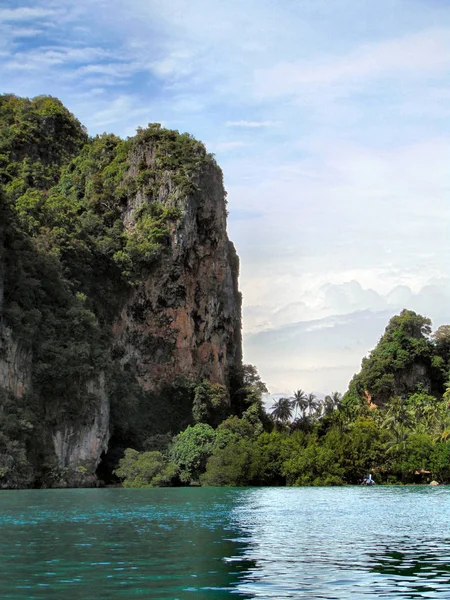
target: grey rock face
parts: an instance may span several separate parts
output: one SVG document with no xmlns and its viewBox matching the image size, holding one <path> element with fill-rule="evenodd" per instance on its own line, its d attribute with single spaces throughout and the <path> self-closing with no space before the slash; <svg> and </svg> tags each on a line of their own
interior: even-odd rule
<svg viewBox="0 0 450 600">
<path fill-rule="evenodd" d="M 30 350 L 25 348 L 14 339 L 11 329 L 0 325 L 0 387 L 12 393 L 16 398 L 20 398 L 23 394 L 31 389 L 31 371 L 32 363 Z"/>
<path fill-rule="evenodd" d="M 52 436 L 54 448 L 60 468 L 68 468 L 89 476 L 93 475 L 100 461 L 101 454 L 107 450 L 109 438 L 109 419 L 110 411 L 109 402 L 105 388 L 105 376 L 101 373 L 96 380 L 89 381 L 87 385 L 87 392 L 97 398 L 97 405 L 92 413 L 90 422 L 76 428 L 68 425 L 62 425 L 56 428 Z"/>
</svg>

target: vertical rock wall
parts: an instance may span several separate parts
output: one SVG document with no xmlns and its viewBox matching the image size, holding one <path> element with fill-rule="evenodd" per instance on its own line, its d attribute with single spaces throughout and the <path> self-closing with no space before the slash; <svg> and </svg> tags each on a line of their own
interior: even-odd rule
<svg viewBox="0 0 450 600">
<path fill-rule="evenodd" d="M 221 171 L 214 162 L 207 162 L 196 179 L 197 190 L 187 197 L 181 197 L 168 176 L 159 192 L 158 200 L 166 205 L 178 207 L 182 210 L 182 217 L 171 233 L 169 251 L 165 253 L 159 265 L 134 290 L 114 326 L 115 344 L 122 349 L 122 363 L 135 369 L 141 386 L 146 390 L 153 390 L 181 375 L 196 380 L 205 379 L 227 385 L 230 370 L 241 363 L 241 298 L 238 288 L 239 260 L 226 232 L 226 204 Z M 126 227 L 132 228 L 137 209 L 148 200 L 140 192 L 125 212 Z M 151 165 L 152 155 L 149 149 L 145 157 Z"/>
<path fill-rule="evenodd" d="M 31 390 L 31 378 L 32 360 L 31 351 L 23 346 L 14 339 L 11 329 L 7 327 L 0 325 L 0 387 L 10 392 L 17 398 L 21 398 L 24 393 Z"/>
<path fill-rule="evenodd" d="M 86 391 L 97 399 L 96 404 L 87 423 L 76 428 L 72 425 L 63 424 L 55 428 L 52 436 L 54 448 L 59 467 L 70 471 L 65 482 L 72 485 L 83 485 L 95 483 L 95 470 L 99 463 L 102 453 L 107 451 L 109 438 L 109 422 L 110 410 L 109 401 L 106 391 L 104 374 L 100 374 L 97 379 L 87 382 Z"/>
</svg>

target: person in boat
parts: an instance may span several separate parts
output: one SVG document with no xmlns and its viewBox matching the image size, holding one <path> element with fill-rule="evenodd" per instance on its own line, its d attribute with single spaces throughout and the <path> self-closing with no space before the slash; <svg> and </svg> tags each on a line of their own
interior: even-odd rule
<svg viewBox="0 0 450 600">
<path fill-rule="evenodd" d="M 361 485 L 375 485 L 375 483 L 373 479 L 371 474 L 368 474 L 368 476 L 362 479 Z"/>
</svg>

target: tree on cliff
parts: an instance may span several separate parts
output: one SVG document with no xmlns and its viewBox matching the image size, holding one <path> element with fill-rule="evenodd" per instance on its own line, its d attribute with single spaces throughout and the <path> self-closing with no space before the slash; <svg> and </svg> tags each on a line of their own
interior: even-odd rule
<svg viewBox="0 0 450 600">
<path fill-rule="evenodd" d="M 218 384 L 214 384 L 204 379 L 195 389 L 192 412 L 195 423 L 206 423 L 213 426 L 217 426 L 220 422 L 224 420 L 229 410 L 229 404 L 230 406 L 228 391 L 224 385 Z"/>
<path fill-rule="evenodd" d="M 403 397 L 414 391 L 419 382 L 429 387 L 433 378 L 431 373 L 432 363 L 433 345 L 429 338 L 431 331 L 431 320 L 405 308 L 400 314 L 392 318 L 386 328 L 385 332 L 376 346 L 371 352 L 369 357 L 363 359 L 360 373 L 354 376 L 349 386 L 349 390 L 346 395 L 358 399 L 362 402 L 367 402 L 369 398 L 375 405 L 385 405 L 393 395 Z"/>
<path fill-rule="evenodd" d="M 450 325 L 442 325 L 431 335 L 435 350 L 435 355 L 433 359 L 433 365 L 439 369 L 440 369 L 446 382 L 450 383 Z"/>
<path fill-rule="evenodd" d="M 239 367 L 235 368 L 230 377 L 231 404 L 235 412 L 240 416 L 252 403 L 262 403 L 262 395 L 268 392 L 267 386 L 261 379 L 256 366 L 249 364 L 243 364 Z"/>
</svg>

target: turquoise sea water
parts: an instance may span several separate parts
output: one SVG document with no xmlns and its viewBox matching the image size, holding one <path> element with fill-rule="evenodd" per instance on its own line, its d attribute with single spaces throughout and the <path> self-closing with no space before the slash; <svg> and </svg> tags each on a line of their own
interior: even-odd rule
<svg viewBox="0 0 450 600">
<path fill-rule="evenodd" d="M 0 598 L 114 599 L 119 598 L 173 599 L 268 598 L 348 599 L 363 600 L 367 598 L 450 598 L 450 488 L 349 487 L 345 488 L 206 488 L 127 490 L 123 489 L 15 491 L 0 491 Z"/>
</svg>

